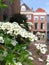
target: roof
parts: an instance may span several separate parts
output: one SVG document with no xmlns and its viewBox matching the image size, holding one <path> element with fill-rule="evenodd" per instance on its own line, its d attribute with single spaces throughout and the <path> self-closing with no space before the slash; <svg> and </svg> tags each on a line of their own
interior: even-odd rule
<svg viewBox="0 0 49 65">
<path fill-rule="evenodd" d="M 39 8 L 34 12 L 45 12 L 45 10 L 41 8 Z"/>
<path fill-rule="evenodd" d="M 25 3 L 20 6 L 24 6 L 23 5 L 27 8 L 25 9 L 28 10 L 32 11 Z"/>
</svg>

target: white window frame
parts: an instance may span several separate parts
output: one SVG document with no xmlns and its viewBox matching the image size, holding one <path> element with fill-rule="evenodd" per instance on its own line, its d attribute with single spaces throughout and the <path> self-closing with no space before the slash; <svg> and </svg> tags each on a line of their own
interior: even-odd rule
<svg viewBox="0 0 49 65">
<path fill-rule="evenodd" d="M 28 14 L 25 16 L 29 19 L 31 19 L 31 14 Z"/>
<path fill-rule="evenodd" d="M 36 14 L 34 17 L 35 22 L 36 21 L 38 20 L 38 16 Z"/>
<path fill-rule="evenodd" d="M 43 20 L 46 18 L 44 16 L 40 16 L 40 20 L 44 21 Z"/>
<path fill-rule="evenodd" d="M 24 5 L 22 6 L 21 7 L 21 11 L 26 11 L 26 7 Z"/>
</svg>

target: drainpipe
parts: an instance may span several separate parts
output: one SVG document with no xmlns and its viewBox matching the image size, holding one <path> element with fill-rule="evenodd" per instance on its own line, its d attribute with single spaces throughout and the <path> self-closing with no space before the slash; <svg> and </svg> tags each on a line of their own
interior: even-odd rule
<svg viewBox="0 0 49 65">
<path fill-rule="evenodd" d="M 47 14 L 46 16 L 46 42 L 47 40 Z"/>
</svg>

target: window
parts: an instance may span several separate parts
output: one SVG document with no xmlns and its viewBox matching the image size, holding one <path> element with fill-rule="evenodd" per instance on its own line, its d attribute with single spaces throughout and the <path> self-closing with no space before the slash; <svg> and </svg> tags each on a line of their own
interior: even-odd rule
<svg viewBox="0 0 49 65">
<path fill-rule="evenodd" d="M 40 16 L 40 20 L 44 20 L 44 16 Z"/>
<path fill-rule="evenodd" d="M 37 29 L 38 23 L 36 23 L 34 24 L 35 28 L 36 29 Z"/>
<path fill-rule="evenodd" d="M 24 6 L 22 6 L 21 9 L 21 11 L 26 11 L 26 7 Z"/>
<path fill-rule="evenodd" d="M 34 16 L 34 20 L 38 20 L 38 16 Z"/>
<path fill-rule="evenodd" d="M 29 14 L 28 14 L 25 16 L 29 19 L 31 19 L 31 15 Z"/>
<path fill-rule="evenodd" d="M 41 23 L 41 29 L 44 29 L 44 25 L 45 24 Z"/>
</svg>

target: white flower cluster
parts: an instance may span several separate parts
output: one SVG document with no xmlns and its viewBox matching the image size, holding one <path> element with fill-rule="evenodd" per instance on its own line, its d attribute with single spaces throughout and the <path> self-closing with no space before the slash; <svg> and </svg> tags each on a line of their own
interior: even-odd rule
<svg viewBox="0 0 49 65">
<path fill-rule="evenodd" d="M 47 61 L 46 65 L 49 65 L 49 55 L 47 55 L 47 56 L 46 63 Z"/>
<path fill-rule="evenodd" d="M 12 40 L 11 43 L 13 46 L 17 46 L 16 45 L 18 42 L 15 40 Z"/>
<path fill-rule="evenodd" d="M 37 32 L 37 35 L 41 35 L 41 32 Z"/>
<path fill-rule="evenodd" d="M 30 51 L 26 50 L 27 51 L 29 55 L 28 59 L 33 60 L 35 59 L 32 57 L 32 53 Z"/>
<path fill-rule="evenodd" d="M 4 40 L 2 36 L 0 36 L 0 43 L 4 43 Z"/>
<path fill-rule="evenodd" d="M 7 30 L 7 34 L 14 35 L 16 35 L 17 37 L 18 34 L 22 36 L 22 37 L 29 38 L 30 38 L 31 41 L 37 40 L 37 37 L 34 35 L 32 35 L 34 34 L 27 31 L 23 28 L 18 25 L 19 24 L 15 22 L 13 23 L 7 22 L 3 23 L 5 22 L 0 22 L 0 29 L 4 31 L 5 30 Z"/>
<path fill-rule="evenodd" d="M 21 62 L 17 62 L 17 64 L 15 61 L 14 65 L 22 65 Z M 11 65 L 11 63 L 8 63 L 8 65 Z"/>
<path fill-rule="evenodd" d="M 44 36 L 45 36 L 45 33 L 37 32 L 37 35 Z"/>
<path fill-rule="evenodd" d="M 38 50 L 41 50 L 39 51 L 43 54 L 45 54 L 47 50 L 47 48 L 46 44 L 37 43 L 39 44 L 34 44 Z"/>
<path fill-rule="evenodd" d="M 29 26 L 33 25 L 33 23 L 31 22 L 27 22 Z"/>
<path fill-rule="evenodd" d="M 17 63 L 14 64 L 16 65 L 22 65 L 21 62 L 17 62 Z"/>
</svg>

